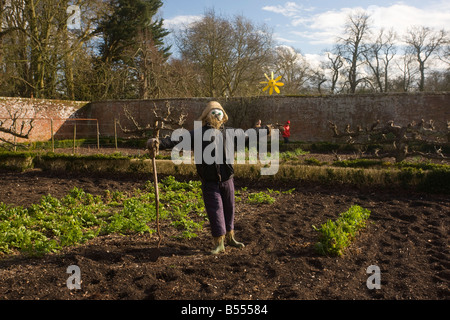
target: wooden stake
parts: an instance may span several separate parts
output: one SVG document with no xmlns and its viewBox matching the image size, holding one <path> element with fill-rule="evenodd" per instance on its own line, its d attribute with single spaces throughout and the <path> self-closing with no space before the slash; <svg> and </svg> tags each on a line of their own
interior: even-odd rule
<svg viewBox="0 0 450 320">
<path fill-rule="evenodd" d="M 154 156 L 152 159 L 153 171 L 154 179 L 155 197 L 156 215 L 157 229 L 158 239 L 159 237 L 158 245 L 158 249 L 159 249 L 161 242 L 162 239 L 160 231 L 159 212 L 159 190 L 157 176 L 156 164 L 156 160 Z"/>
<path fill-rule="evenodd" d="M 52 148 L 52 152 L 54 152 L 54 130 L 53 123 L 53 119 L 50 119 L 51 125 L 51 136 Z"/>
<path fill-rule="evenodd" d="M 118 147 L 117 142 L 117 120 L 118 119 L 114 118 L 114 127 L 115 143 L 115 149 L 117 150 Z"/>
<path fill-rule="evenodd" d="M 74 124 L 74 128 L 73 143 L 73 154 L 75 154 L 75 150 L 76 138 L 76 120 Z"/>
<path fill-rule="evenodd" d="M 99 127 L 98 118 L 96 124 L 97 122 L 97 148 L 99 151 L 100 147 L 100 143 L 99 140 L 100 134 Z"/>
</svg>

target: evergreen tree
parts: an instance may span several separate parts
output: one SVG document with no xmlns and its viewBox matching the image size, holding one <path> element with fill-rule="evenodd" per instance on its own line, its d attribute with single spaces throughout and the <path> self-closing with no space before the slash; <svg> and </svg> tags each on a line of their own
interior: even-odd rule
<svg viewBox="0 0 450 320">
<path fill-rule="evenodd" d="M 102 40 L 99 47 L 100 55 L 97 62 L 99 90 L 100 97 L 104 99 L 117 99 L 138 98 L 145 99 L 153 97 L 158 97 L 161 85 L 158 80 L 158 75 L 162 73 L 162 69 L 169 56 L 170 46 L 165 46 L 163 38 L 170 33 L 163 26 L 163 19 L 155 17 L 158 10 L 163 4 L 161 0 L 110 0 L 110 13 L 103 16 L 98 26 L 98 32 L 101 36 Z"/>
<path fill-rule="evenodd" d="M 111 0 L 111 4 L 113 10 L 112 14 L 99 23 L 99 30 L 103 35 L 103 42 L 100 48 L 102 60 L 106 62 L 111 62 L 122 61 L 128 65 L 130 57 L 126 53 L 128 48 L 139 47 L 137 36 L 141 34 L 149 35 L 153 45 L 167 58 L 169 54 L 170 47 L 165 47 L 162 39 L 170 33 L 163 27 L 163 19 L 153 19 L 159 9 L 163 4 L 161 0 Z"/>
</svg>

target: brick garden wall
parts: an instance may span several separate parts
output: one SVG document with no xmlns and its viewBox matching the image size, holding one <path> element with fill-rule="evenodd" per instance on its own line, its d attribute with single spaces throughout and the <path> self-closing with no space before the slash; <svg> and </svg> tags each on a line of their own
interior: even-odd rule
<svg viewBox="0 0 450 320">
<path fill-rule="evenodd" d="M 249 98 L 217 99 L 224 107 L 230 118 L 228 125 L 245 129 L 251 127 L 260 118 L 264 124 L 271 123 L 283 123 L 287 120 L 291 121 L 291 139 L 309 142 L 332 141 L 332 134 L 328 126 L 328 120 L 334 121 L 341 129 L 349 123 L 353 128 L 358 125 L 369 126 L 378 119 L 383 123 L 393 119 L 396 124 L 403 125 L 416 121 L 433 119 L 438 129 L 445 130 L 450 119 L 450 93 L 422 93 L 398 94 L 371 94 L 292 97 L 273 96 Z M 189 111 L 185 128 L 193 129 L 193 121 L 197 119 L 207 102 L 213 99 L 205 98 L 154 100 L 127 100 L 94 102 L 93 103 L 64 101 L 11 98 L 0 98 L 0 117 L 7 117 L 6 108 L 15 110 L 21 108 L 27 110 L 27 115 L 50 119 L 77 118 L 89 118 L 98 119 L 101 136 L 114 136 L 114 119 L 118 119 L 124 127 L 132 128 L 132 124 L 124 114 L 124 105 L 143 126 L 152 119 L 152 110 L 155 105 L 163 106 L 168 102 L 174 109 L 182 107 Z M 38 120 L 29 140 L 38 141 L 50 140 L 50 121 Z M 56 136 L 69 138 L 73 131 L 73 121 L 71 122 L 53 122 Z M 85 122 L 77 130 L 77 135 L 85 137 L 89 135 L 95 138 L 96 131 L 94 123 Z M 124 136 L 117 127 L 120 138 Z"/>
<path fill-rule="evenodd" d="M 276 96 L 252 98 L 237 98 L 225 100 L 219 100 L 229 116 L 229 126 L 246 129 L 253 126 L 259 118 L 263 124 L 274 123 L 283 123 L 287 120 L 291 120 L 291 139 L 308 142 L 327 141 L 332 141 L 332 133 L 328 126 L 328 120 L 334 121 L 341 129 L 349 123 L 353 128 L 358 125 L 369 126 L 379 119 L 382 124 L 394 119 L 395 124 L 405 125 L 413 121 L 428 120 L 433 119 L 437 128 L 444 131 L 447 127 L 447 120 L 450 120 L 450 93 L 417 93 L 415 94 L 394 94 L 340 95 L 309 97 L 294 97 Z M 202 98 L 192 99 L 145 100 L 137 101 L 105 101 L 92 103 L 80 110 L 82 117 L 101 119 L 100 126 L 102 134 L 114 135 L 114 118 L 119 119 L 124 126 L 132 127 L 122 111 L 125 105 L 142 124 L 146 124 L 152 116 L 152 108 L 156 105 L 164 105 L 167 101 L 173 108 L 184 107 L 188 112 L 188 117 L 186 123 L 186 129 L 193 129 L 193 121 L 198 118 L 209 99 Z"/>
<path fill-rule="evenodd" d="M 68 122 L 61 119 L 66 119 L 75 116 L 77 111 L 88 103 L 84 102 L 65 101 L 22 98 L 12 98 L 0 97 L 0 121 L 6 121 L 4 125 L 9 126 L 12 122 L 3 118 L 10 118 L 10 114 L 16 114 L 23 118 L 35 118 L 29 141 L 46 141 L 51 139 L 51 123 L 50 119 L 53 119 L 53 128 L 55 136 L 62 134 L 64 130 L 60 129 Z M 12 140 L 11 136 L 0 132 L 0 136 Z M 24 120 L 20 120 L 17 124 L 19 128 Z M 28 141 L 21 139 L 17 139 L 17 142 Z M 28 128 L 25 125 L 25 130 Z"/>
</svg>

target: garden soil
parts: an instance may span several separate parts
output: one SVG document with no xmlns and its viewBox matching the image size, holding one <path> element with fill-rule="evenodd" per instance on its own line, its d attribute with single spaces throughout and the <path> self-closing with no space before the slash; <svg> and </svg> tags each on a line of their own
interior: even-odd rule
<svg viewBox="0 0 450 320">
<path fill-rule="evenodd" d="M 293 193 L 276 195 L 274 204 L 252 205 L 238 200 L 236 207 L 236 238 L 247 245 L 242 249 L 226 247 L 226 252 L 216 256 L 208 255 L 212 243 L 208 225 L 193 239 L 174 239 L 168 226 L 162 225 L 161 257 L 155 262 L 151 261 L 150 251 L 157 246 L 157 235 L 119 235 L 101 236 L 84 244 L 38 258 L 18 255 L 0 257 L 0 300 L 104 300 L 142 300 L 146 299 L 175 300 L 357 300 L 446 300 L 450 298 L 450 282 L 449 227 L 450 199 L 448 195 L 416 193 L 399 190 L 358 189 L 353 187 L 298 183 L 293 182 L 289 185 L 263 185 L 236 180 L 236 188 L 248 187 L 247 192 L 267 191 L 267 187 L 282 191 L 296 188 Z M 138 176 L 62 173 L 32 170 L 20 173 L 0 172 L 0 201 L 12 205 L 28 206 L 48 194 L 58 198 L 64 197 L 74 186 L 94 195 L 103 195 L 106 190 L 131 191 L 142 186 L 153 177 Z M 371 210 L 371 215 L 367 227 L 341 257 L 323 256 L 317 253 L 314 246 L 318 239 L 318 233 L 312 226 L 319 227 L 329 219 L 333 219 L 356 204 Z M 81 289 L 69 290 L 67 286 L 67 268 L 72 265 L 80 267 Z M 369 266 L 379 266 L 380 289 L 369 289 L 367 284 L 374 284 L 374 273 L 366 273 Z"/>
</svg>

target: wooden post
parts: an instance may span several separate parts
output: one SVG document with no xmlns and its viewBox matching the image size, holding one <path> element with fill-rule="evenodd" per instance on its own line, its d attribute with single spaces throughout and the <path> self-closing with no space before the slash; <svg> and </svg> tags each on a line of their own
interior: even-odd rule
<svg viewBox="0 0 450 320">
<path fill-rule="evenodd" d="M 99 124 L 98 119 L 96 119 L 97 125 L 97 146 L 98 150 L 100 149 L 100 145 L 99 138 L 100 137 Z"/>
<path fill-rule="evenodd" d="M 118 119 L 114 118 L 114 127 L 115 143 L 115 147 L 116 151 L 118 149 L 117 138 L 117 120 Z"/>
<path fill-rule="evenodd" d="M 76 138 L 76 121 L 75 119 L 74 128 L 73 143 L 73 154 L 75 154 L 75 150 Z"/>
<path fill-rule="evenodd" d="M 54 134 L 53 119 L 50 119 L 51 125 L 51 138 L 52 148 L 52 152 L 56 151 L 54 149 Z"/>
<path fill-rule="evenodd" d="M 15 153 L 17 150 L 17 145 L 16 140 L 17 142 L 16 135 L 13 136 L 14 149 L 13 149 Z M 14 132 L 17 133 L 17 126 L 15 121 L 14 124 Z"/>
</svg>

